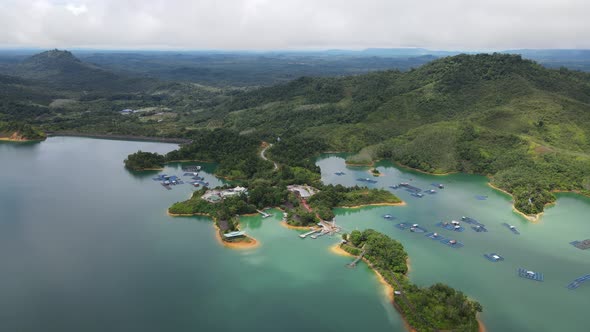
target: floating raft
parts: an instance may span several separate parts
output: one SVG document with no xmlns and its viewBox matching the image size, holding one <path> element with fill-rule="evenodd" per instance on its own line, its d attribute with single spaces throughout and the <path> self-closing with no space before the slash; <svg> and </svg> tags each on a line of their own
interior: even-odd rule
<svg viewBox="0 0 590 332">
<path fill-rule="evenodd" d="M 400 183 L 399 186 L 407 188 L 406 189 L 406 190 L 417 193 L 422 191 L 423 190 L 419 188 L 411 185 L 408 183 Z"/>
<path fill-rule="evenodd" d="M 154 181 L 162 181 L 167 180 L 167 177 L 169 177 L 165 174 L 160 174 L 156 177 L 152 178 Z"/>
<path fill-rule="evenodd" d="M 484 254 L 484 257 L 489 260 L 493 262 L 497 262 L 502 261 L 505 259 L 496 253 L 491 253 L 489 254 Z"/>
<path fill-rule="evenodd" d="M 357 181 L 370 183 L 374 184 L 378 182 L 375 180 L 373 180 L 369 178 L 358 178 Z"/>
<path fill-rule="evenodd" d="M 456 226 L 451 223 L 439 222 L 435 224 L 437 226 L 447 230 L 459 232 L 463 232 L 465 229 L 462 225 L 457 228 L 454 227 Z"/>
<path fill-rule="evenodd" d="M 477 195 L 474 197 L 478 200 L 487 200 L 488 196 L 482 195 Z"/>
<path fill-rule="evenodd" d="M 197 172 L 186 172 L 182 175 L 185 176 L 198 176 L 199 173 Z"/>
<path fill-rule="evenodd" d="M 411 195 L 412 196 L 418 198 L 423 198 L 424 196 L 424 194 L 416 192 L 413 192 L 412 190 Z"/>
<path fill-rule="evenodd" d="M 473 226 L 471 227 L 474 231 L 479 232 L 488 232 L 488 231 L 484 226 L 476 225 L 478 226 Z"/>
<path fill-rule="evenodd" d="M 409 228 L 410 226 L 410 224 L 406 223 L 399 223 L 394 226 L 401 230 L 405 230 Z"/>
<path fill-rule="evenodd" d="M 182 170 L 186 172 L 197 172 L 201 170 L 201 166 L 195 165 L 189 165 L 181 167 Z"/>
<path fill-rule="evenodd" d="M 171 186 L 169 184 L 161 183 L 162 186 L 168 190 L 172 190 Z"/>
<path fill-rule="evenodd" d="M 501 224 L 507 227 L 507 228 L 515 234 L 518 235 L 520 235 L 520 233 L 514 226 L 510 225 L 507 223 L 503 223 Z"/>
<path fill-rule="evenodd" d="M 396 218 L 396 217 L 390 214 L 386 214 L 382 216 L 383 219 L 390 220 L 395 220 Z"/>
<path fill-rule="evenodd" d="M 338 176 L 341 176 L 347 174 L 341 171 L 338 172 L 333 173 Z"/>
<path fill-rule="evenodd" d="M 588 274 L 574 280 L 574 281 L 567 285 L 567 288 L 571 290 L 578 288 L 583 283 L 590 280 L 590 274 Z"/>
<path fill-rule="evenodd" d="M 419 233 L 426 233 L 427 231 L 428 230 L 420 226 L 411 226 L 410 228 L 410 232 Z"/>
<path fill-rule="evenodd" d="M 433 240 L 441 241 L 446 239 L 439 234 L 434 232 L 430 232 L 430 233 L 425 234 L 425 236 Z"/>
<path fill-rule="evenodd" d="M 394 185 L 396 184 L 389 186 L 390 189 L 399 189 L 399 185 Z"/>
<path fill-rule="evenodd" d="M 466 223 L 474 225 L 479 226 L 485 227 L 485 225 L 481 223 L 477 220 L 473 218 L 465 216 L 462 216 L 461 219 L 463 221 Z"/>
<path fill-rule="evenodd" d="M 570 244 L 579 249 L 583 250 L 590 249 L 590 239 L 585 239 L 587 240 L 580 241 L 576 241 L 570 242 Z"/>
<path fill-rule="evenodd" d="M 431 183 L 431 185 L 440 189 L 444 189 L 444 185 L 440 183 Z"/>
<path fill-rule="evenodd" d="M 437 191 L 433 189 L 428 189 L 430 190 L 426 190 L 425 192 L 432 195 L 432 194 L 436 194 L 437 192 Z"/>
<path fill-rule="evenodd" d="M 447 239 L 442 239 L 444 240 L 440 240 L 440 242 L 450 247 L 455 248 L 460 248 L 464 246 L 465 245 L 457 241 L 454 243 L 451 242 L 455 240 Z"/>
<path fill-rule="evenodd" d="M 520 277 L 537 281 L 544 281 L 544 275 L 541 273 L 536 272 L 528 270 L 523 268 L 519 268 L 518 271 L 519 278 Z"/>
</svg>

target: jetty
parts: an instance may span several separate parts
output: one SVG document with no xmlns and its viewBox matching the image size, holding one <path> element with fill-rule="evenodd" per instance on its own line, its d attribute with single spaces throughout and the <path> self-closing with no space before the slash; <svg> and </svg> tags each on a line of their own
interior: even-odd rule
<svg viewBox="0 0 590 332">
<path fill-rule="evenodd" d="M 538 281 L 544 281 L 544 275 L 541 273 L 536 272 L 522 268 L 518 268 L 518 273 L 519 277 L 531 280 Z"/>
<path fill-rule="evenodd" d="M 571 290 L 578 288 L 582 284 L 587 281 L 590 281 L 590 274 L 588 274 L 575 279 L 574 281 L 567 285 L 567 288 Z"/>
<path fill-rule="evenodd" d="M 503 223 L 501 224 L 507 227 L 507 228 L 515 234 L 518 235 L 520 235 L 520 233 L 516 228 L 515 226 L 511 225 L 510 225 L 507 223 Z"/>
<path fill-rule="evenodd" d="M 308 232 L 303 234 L 300 234 L 299 237 L 303 239 L 313 234 L 321 231 L 321 229 L 317 229 L 313 228 Z"/>
<path fill-rule="evenodd" d="M 590 249 L 590 239 L 585 239 L 587 240 L 580 241 L 576 241 L 570 242 L 570 244 L 579 249 L 583 250 Z"/>
<path fill-rule="evenodd" d="M 352 262 L 348 264 L 347 265 L 347 266 L 352 268 L 356 266 L 357 265 L 359 261 L 361 261 L 364 256 L 366 252 L 366 250 L 363 250 L 359 256 Z"/>
<path fill-rule="evenodd" d="M 269 214 L 261 210 L 256 210 L 257 212 L 261 214 L 262 218 L 267 218 L 271 216 L 271 214 Z"/>
<path fill-rule="evenodd" d="M 504 258 L 496 253 L 490 253 L 488 254 L 484 254 L 484 257 L 490 261 L 492 262 L 496 262 L 503 261 L 504 259 Z"/>
</svg>

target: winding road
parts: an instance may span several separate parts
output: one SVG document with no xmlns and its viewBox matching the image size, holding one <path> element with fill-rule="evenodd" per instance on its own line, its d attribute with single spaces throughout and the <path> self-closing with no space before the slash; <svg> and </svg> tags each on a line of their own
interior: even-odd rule
<svg viewBox="0 0 590 332">
<path fill-rule="evenodd" d="M 265 155 L 266 150 L 271 147 L 273 146 L 273 144 L 269 144 L 261 150 L 260 155 L 261 158 L 266 161 L 270 161 L 273 162 L 275 171 L 278 170 L 278 166 L 276 162 L 273 161 L 268 159 Z"/>
</svg>

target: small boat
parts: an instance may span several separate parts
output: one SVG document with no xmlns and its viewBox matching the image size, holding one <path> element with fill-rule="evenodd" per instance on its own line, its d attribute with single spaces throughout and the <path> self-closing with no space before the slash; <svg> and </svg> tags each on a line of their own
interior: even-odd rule
<svg viewBox="0 0 590 332">
<path fill-rule="evenodd" d="M 432 236 L 434 237 L 438 237 L 439 235 L 439 234 L 435 232 L 435 234 L 434 232 Z"/>
<path fill-rule="evenodd" d="M 444 185 L 443 184 L 439 184 L 438 187 L 439 189 L 443 189 L 444 187 Z"/>
<path fill-rule="evenodd" d="M 458 242 L 455 240 L 451 240 L 450 239 L 449 244 L 454 245 Z"/>
<path fill-rule="evenodd" d="M 413 224 L 412 227 L 419 227 L 419 224 Z"/>
<path fill-rule="evenodd" d="M 455 220 L 453 220 L 450 222 L 454 225 L 460 225 L 460 222 Z"/>
</svg>

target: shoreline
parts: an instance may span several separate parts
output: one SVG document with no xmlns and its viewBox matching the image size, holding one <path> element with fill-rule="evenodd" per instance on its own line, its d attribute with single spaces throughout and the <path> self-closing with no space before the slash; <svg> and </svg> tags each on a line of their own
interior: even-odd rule
<svg viewBox="0 0 590 332">
<path fill-rule="evenodd" d="M 288 229 L 295 230 L 305 230 L 307 231 L 312 230 L 310 229 L 315 227 L 311 226 L 296 226 L 288 224 L 286 221 L 283 220 L 280 222 L 281 226 L 282 226 Z"/>
<path fill-rule="evenodd" d="M 252 249 L 256 248 L 260 246 L 260 242 L 251 236 L 245 235 L 246 238 L 250 240 L 250 242 L 228 242 L 223 240 L 221 236 L 220 231 L 217 225 L 214 223 L 215 236 L 217 240 L 218 243 L 223 246 L 232 249 L 240 249 L 238 250 L 247 249 Z"/>
<path fill-rule="evenodd" d="M 169 212 L 168 208 L 166 212 L 168 216 L 175 217 L 182 217 L 199 216 L 204 216 L 209 217 L 211 218 L 209 214 L 203 213 L 182 214 L 177 214 Z"/>
<path fill-rule="evenodd" d="M 540 219 L 544 213 L 544 212 L 539 213 L 534 215 L 528 215 L 516 209 L 514 205 L 514 196 L 510 193 L 505 190 L 498 187 L 494 185 L 490 182 L 487 182 L 488 186 L 505 194 L 511 197 L 513 203 L 511 207 L 513 211 L 529 221 L 535 223 L 539 222 Z M 554 202 L 550 203 L 546 203 L 544 206 L 545 209 L 545 207 L 556 203 Z"/>
<path fill-rule="evenodd" d="M 392 203 L 371 203 L 358 205 L 352 206 L 338 206 L 334 208 L 356 209 L 372 206 L 404 206 L 408 204 L 404 201 L 400 201 L 402 202 Z"/>
<path fill-rule="evenodd" d="M 432 173 L 422 170 L 405 165 L 402 164 L 398 162 L 392 161 L 394 164 L 402 168 L 407 169 L 418 172 L 423 174 L 437 176 L 446 176 L 458 173 L 461 173 L 458 171 L 449 172 L 443 173 Z"/>
<path fill-rule="evenodd" d="M 41 142 L 45 140 L 45 138 L 43 139 L 28 139 L 24 138 L 22 139 L 20 138 L 16 139 L 8 137 L 0 137 L 0 141 L 7 142 L 21 143 L 36 142 Z"/>
<path fill-rule="evenodd" d="M 90 134 L 71 132 L 61 132 L 46 132 L 47 137 L 77 137 L 94 138 L 103 139 L 120 140 L 137 141 L 158 142 L 165 143 L 188 144 L 193 141 L 189 139 L 177 138 L 158 137 L 142 136 L 128 135 L 118 134 Z"/>
</svg>

